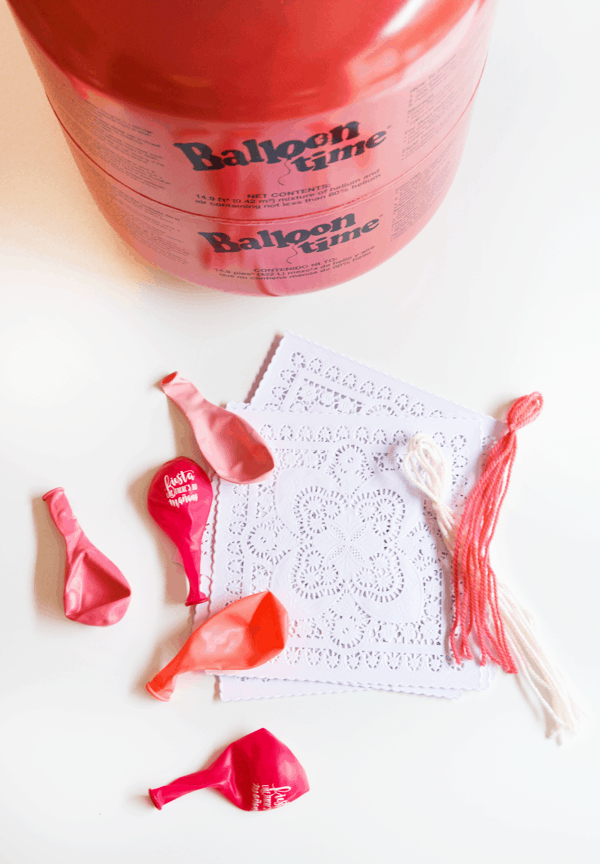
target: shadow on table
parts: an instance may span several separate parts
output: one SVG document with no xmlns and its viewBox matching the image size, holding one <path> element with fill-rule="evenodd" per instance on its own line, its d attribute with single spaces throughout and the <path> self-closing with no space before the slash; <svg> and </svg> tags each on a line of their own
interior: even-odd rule
<svg viewBox="0 0 600 864">
<path fill-rule="evenodd" d="M 34 573 L 34 599 L 37 614 L 43 617 L 68 622 L 64 612 L 63 590 L 66 561 L 66 552 L 63 539 L 52 521 L 46 505 L 41 496 L 32 499 L 32 507 L 37 549 Z"/>
</svg>

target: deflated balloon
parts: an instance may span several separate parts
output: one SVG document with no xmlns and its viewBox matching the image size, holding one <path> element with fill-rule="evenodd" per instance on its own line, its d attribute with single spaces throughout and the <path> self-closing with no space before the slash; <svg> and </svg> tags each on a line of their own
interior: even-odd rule
<svg viewBox="0 0 600 864">
<path fill-rule="evenodd" d="M 181 457 L 170 461 L 159 469 L 151 482 L 148 494 L 148 509 L 151 516 L 178 548 L 189 584 L 189 593 L 185 605 L 191 605 L 208 601 L 208 597 L 200 591 L 201 543 L 213 500 L 213 490 L 207 475 L 200 466 L 188 458 Z"/>
<path fill-rule="evenodd" d="M 159 810 L 167 803 L 193 791 L 210 787 L 216 788 L 241 810 L 254 811 L 274 809 L 289 803 L 309 791 L 309 786 L 304 769 L 289 748 L 281 742 L 267 730 L 262 728 L 232 743 L 209 768 L 182 777 L 165 786 L 149 790 L 150 799 Z"/>
<path fill-rule="evenodd" d="M 147 691 L 161 701 L 168 701 L 174 689 L 176 676 L 188 671 L 210 670 L 219 671 L 239 671 L 259 666 L 281 653 L 286 643 L 288 627 L 287 611 L 271 592 L 266 591 L 237 600 L 205 621 L 189 638 L 174 659 L 146 685 Z"/>
<path fill-rule="evenodd" d="M 75 518 L 63 489 L 56 488 L 43 495 L 53 521 L 65 540 L 67 556 L 65 572 L 64 607 L 66 616 L 72 620 L 94 626 L 107 626 L 117 623 L 124 615 L 130 602 L 131 590 L 129 584 L 119 569 L 87 539 Z"/>
<path fill-rule="evenodd" d="M 249 423 L 237 415 L 206 400 L 192 383 L 175 372 L 160 381 L 162 390 L 180 409 L 186 416 L 192 428 L 200 451 L 218 476 L 232 483 L 241 484 L 256 482 L 265 479 L 274 468 L 274 459 L 265 442 Z"/>
</svg>

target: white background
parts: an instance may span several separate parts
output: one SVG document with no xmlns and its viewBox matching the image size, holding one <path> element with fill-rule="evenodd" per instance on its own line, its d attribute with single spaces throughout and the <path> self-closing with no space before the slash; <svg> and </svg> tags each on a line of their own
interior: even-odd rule
<svg viewBox="0 0 600 864">
<path fill-rule="evenodd" d="M 149 479 L 159 465 L 178 454 L 196 456 L 188 430 L 154 384 L 176 368 L 216 402 L 244 399 L 275 336 L 288 329 L 474 409 L 501 416 L 512 399 L 537 389 L 546 397 L 541 418 L 521 432 L 516 467 L 492 551 L 494 565 L 536 613 L 548 643 L 593 712 L 599 701 L 598 432 L 598 49 L 599 13 L 590 1 L 499 0 L 489 55 L 459 176 L 434 220 L 409 247 L 371 273 L 325 292 L 293 298 L 238 297 L 192 287 L 153 269 L 128 251 L 100 216 L 80 179 L 6 8 L 0 4 L 0 364 L 1 554 L 0 861 L 72 864 L 159 862 L 356 862 L 401 860 L 410 864 L 555 864 L 598 861 L 598 774 L 600 766 L 597 726 L 562 750 L 548 740 L 513 678 L 500 674 L 490 691 L 451 701 L 379 693 L 220 703 L 210 677 L 180 687 L 168 705 L 149 698 L 142 686 L 181 642 L 189 624 L 183 579 L 170 561 L 171 547 L 149 520 L 143 503 Z M 304 764 L 313 790 L 288 808 L 264 814 L 242 813 L 213 791 L 191 794 L 158 813 L 144 792 L 201 767 L 228 742 L 263 725 L 283 740 Z M 64 552 L 40 496 L 57 485 L 64 486 L 85 532 L 125 572 L 134 593 L 129 612 L 115 628 L 87 628 L 64 619 L 61 592 Z"/>
</svg>

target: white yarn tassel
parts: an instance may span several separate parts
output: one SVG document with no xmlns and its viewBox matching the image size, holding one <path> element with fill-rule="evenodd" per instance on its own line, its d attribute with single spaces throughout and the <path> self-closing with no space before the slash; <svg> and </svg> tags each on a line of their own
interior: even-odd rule
<svg viewBox="0 0 600 864">
<path fill-rule="evenodd" d="M 535 623 L 529 612 L 523 608 L 507 585 L 497 578 L 498 603 L 510 651 L 519 673 L 537 698 L 543 710 L 546 724 L 546 736 L 561 744 L 564 731 L 577 732 L 585 715 L 571 694 L 567 683 L 557 667 L 552 664 L 541 645 L 535 629 Z M 454 553 L 455 531 L 458 517 L 446 503 L 450 486 L 450 470 L 444 455 L 435 442 L 427 434 L 419 433 L 410 439 L 406 456 L 403 461 L 403 467 L 408 480 L 431 500 L 444 541 L 450 553 Z"/>
<path fill-rule="evenodd" d="M 456 520 L 453 510 L 445 503 L 450 487 L 450 470 L 443 453 L 432 439 L 424 433 L 418 433 L 409 440 L 407 453 L 403 461 L 404 471 L 410 482 L 431 500 L 436 517 L 446 545 L 451 553 L 454 549 Z"/>
</svg>

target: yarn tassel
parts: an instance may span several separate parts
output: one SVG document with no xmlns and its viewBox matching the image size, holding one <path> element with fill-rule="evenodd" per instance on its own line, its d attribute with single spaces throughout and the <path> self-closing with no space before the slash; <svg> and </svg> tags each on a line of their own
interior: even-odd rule
<svg viewBox="0 0 600 864">
<path fill-rule="evenodd" d="M 496 527 L 499 511 L 507 491 L 516 453 L 516 431 L 536 419 L 541 410 L 543 401 L 540 393 L 534 393 L 514 401 L 507 417 L 508 431 L 495 444 L 490 453 L 481 476 L 470 495 L 456 533 L 453 561 L 453 577 L 455 597 L 455 614 L 450 636 L 451 649 L 457 663 L 472 658 L 471 635 L 480 649 L 480 663 L 484 666 L 488 659 L 497 664 L 506 672 L 514 674 L 517 670 L 507 643 L 503 622 L 499 611 L 496 580 L 489 562 L 489 547 Z"/>
<path fill-rule="evenodd" d="M 519 679 L 534 694 L 544 713 L 547 736 L 562 744 L 561 736 L 564 731 L 576 732 L 585 715 L 570 692 L 568 685 L 558 668 L 553 664 L 539 640 L 532 615 L 523 608 L 507 585 L 496 577 L 489 563 L 489 543 L 495 527 L 499 509 L 505 494 L 514 458 L 516 430 L 535 417 L 541 408 L 541 397 L 535 393 L 525 404 L 520 400 L 514 404 L 508 418 L 509 431 L 493 448 L 481 478 L 471 494 L 465 512 L 479 512 L 484 505 L 492 517 L 486 522 L 485 547 L 481 544 L 477 550 L 463 556 L 461 566 L 486 566 L 485 577 L 480 573 L 473 579 L 471 573 L 460 571 L 459 587 L 463 588 L 462 597 L 478 605 L 477 613 L 462 615 L 467 625 L 460 636 L 468 637 L 468 624 L 479 622 L 485 606 L 484 600 L 476 596 L 478 590 L 487 591 L 495 607 L 494 613 L 488 610 L 492 623 L 486 622 L 485 635 L 489 640 L 492 627 L 502 635 L 494 652 L 480 644 L 481 664 L 487 658 L 496 662 L 506 671 L 519 673 Z M 443 453 L 428 435 L 420 433 L 410 439 L 403 467 L 409 481 L 430 499 L 445 543 L 456 566 L 458 538 L 465 526 L 465 514 L 461 519 L 446 502 L 450 486 L 450 470 Z M 455 611 L 453 630 L 462 622 Z M 492 499 L 493 479 L 496 483 L 497 495 Z M 463 658 L 472 659 L 471 650 Z M 480 486 L 478 493 L 473 506 L 473 497 Z"/>
</svg>

